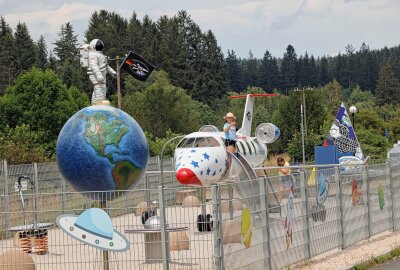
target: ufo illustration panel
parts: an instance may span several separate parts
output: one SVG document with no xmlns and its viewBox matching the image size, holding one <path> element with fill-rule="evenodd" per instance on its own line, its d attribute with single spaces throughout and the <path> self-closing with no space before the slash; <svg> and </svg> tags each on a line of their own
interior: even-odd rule
<svg viewBox="0 0 400 270">
<path fill-rule="evenodd" d="M 110 217 L 104 210 L 97 208 L 90 208 L 81 213 L 79 216 L 73 215 L 68 215 L 68 214 L 59 216 L 56 221 L 59 228 L 60 228 L 70 236 L 81 242 L 102 250 L 118 252 L 129 250 L 129 241 L 121 234 L 113 228 L 112 222 Z"/>
</svg>

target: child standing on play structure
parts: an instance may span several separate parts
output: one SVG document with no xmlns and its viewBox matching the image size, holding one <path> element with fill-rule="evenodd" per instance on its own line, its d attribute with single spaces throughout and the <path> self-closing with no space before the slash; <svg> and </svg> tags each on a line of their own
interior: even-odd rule
<svg viewBox="0 0 400 270">
<path fill-rule="evenodd" d="M 228 112 L 224 118 L 226 122 L 224 125 L 223 130 L 226 136 L 225 144 L 227 148 L 227 150 L 231 153 L 236 153 L 236 142 L 237 138 L 236 131 L 237 131 L 236 127 L 236 123 L 234 114 L 230 112 Z"/>
<path fill-rule="evenodd" d="M 283 157 L 278 157 L 277 160 L 277 164 L 278 166 L 287 167 L 285 168 L 279 168 L 278 171 L 279 178 L 281 179 L 281 183 L 279 192 L 278 197 L 279 204 L 281 204 L 281 203 L 283 196 L 283 192 L 285 191 L 289 191 L 291 188 L 293 184 L 291 176 L 291 172 L 289 167 L 289 163 L 282 158 Z"/>
</svg>

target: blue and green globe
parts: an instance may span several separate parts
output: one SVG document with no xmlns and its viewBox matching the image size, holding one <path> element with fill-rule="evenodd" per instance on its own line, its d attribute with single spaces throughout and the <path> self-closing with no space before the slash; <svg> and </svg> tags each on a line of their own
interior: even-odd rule
<svg viewBox="0 0 400 270">
<path fill-rule="evenodd" d="M 64 125 L 58 137 L 56 149 L 57 164 L 62 175 L 76 191 L 83 192 L 87 196 L 93 199 L 104 200 L 115 196 L 114 191 L 128 190 L 134 188 L 144 174 L 147 165 L 149 153 L 147 141 L 143 131 L 137 122 L 129 115 L 122 111 L 111 106 L 103 105 L 95 105 L 83 109 L 73 115 Z M 97 193 L 93 191 L 108 191 L 105 193 Z"/>
</svg>

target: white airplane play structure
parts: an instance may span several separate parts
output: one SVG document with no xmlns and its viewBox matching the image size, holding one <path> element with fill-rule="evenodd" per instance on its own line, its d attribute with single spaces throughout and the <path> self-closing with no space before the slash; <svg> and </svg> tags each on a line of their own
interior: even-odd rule
<svg viewBox="0 0 400 270">
<path fill-rule="evenodd" d="M 225 145 L 225 133 L 220 131 L 214 126 L 209 125 L 201 127 L 199 132 L 195 132 L 186 136 L 180 141 L 175 150 L 176 177 L 180 184 L 187 186 L 200 186 L 207 187 L 214 183 L 227 180 L 234 181 L 242 181 L 256 179 L 257 177 L 254 168 L 258 167 L 262 167 L 267 155 L 267 151 L 266 144 L 273 143 L 280 135 L 280 130 L 274 125 L 270 123 L 265 123 L 261 124 L 257 127 L 255 137 L 251 137 L 251 130 L 253 117 L 254 97 L 260 97 L 277 96 L 277 94 L 247 94 L 249 95 L 230 96 L 230 98 L 246 98 L 246 102 L 243 119 L 242 126 L 237 132 L 237 154 L 235 155 L 227 151 Z"/>
<path fill-rule="evenodd" d="M 187 186 L 207 187 L 218 182 L 227 181 L 235 184 L 237 190 L 243 198 L 247 206 L 252 213 L 259 212 L 261 204 L 259 197 L 260 192 L 260 188 L 257 181 L 248 181 L 258 179 L 255 169 L 262 166 L 267 156 L 267 149 L 266 144 L 272 143 L 278 139 L 280 135 L 280 130 L 274 125 L 270 123 L 265 123 L 261 124 L 257 127 L 255 137 L 251 137 L 251 131 L 253 116 L 254 101 L 255 97 L 260 97 L 277 96 L 277 94 L 246 94 L 248 95 L 230 96 L 230 98 L 246 98 L 246 102 L 241 129 L 236 132 L 238 138 L 236 143 L 237 153 L 233 154 L 227 151 L 225 144 L 225 133 L 220 131 L 214 126 L 209 125 L 201 127 L 199 132 L 195 132 L 185 136 L 179 143 L 174 151 L 175 163 L 176 177 L 180 184 Z M 208 230 L 212 228 L 211 215 L 205 213 L 205 209 L 203 209 L 197 220 L 199 231 L 206 230 L 202 226 L 206 225 Z M 277 205 L 277 199 L 275 195 L 275 202 Z"/>
</svg>

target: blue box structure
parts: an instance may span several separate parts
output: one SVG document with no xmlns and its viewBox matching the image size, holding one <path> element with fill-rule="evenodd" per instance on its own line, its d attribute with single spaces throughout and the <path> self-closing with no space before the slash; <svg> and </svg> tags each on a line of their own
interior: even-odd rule
<svg viewBox="0 0 400 270">
<path fill-rule="evenodd" d="M 337 146 L 333 145 L 328 145 L 330 146 L 315 146 L 314 149 L 315 164 L 317 165 L 326 164 L 338 164 L 339 162 L 339 154 Z"/>
</svg>

